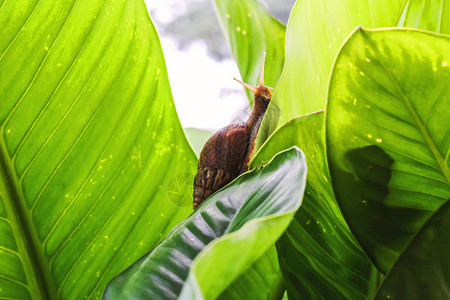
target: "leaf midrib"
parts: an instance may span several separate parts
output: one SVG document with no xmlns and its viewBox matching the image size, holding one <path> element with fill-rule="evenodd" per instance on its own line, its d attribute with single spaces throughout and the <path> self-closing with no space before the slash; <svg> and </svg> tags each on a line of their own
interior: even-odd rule
<svg viewBox="0 0 450 300">
<path fill-rule="evenodd" d="M 0 130 L 0 190 L 4 190 L 4 204 L 8 219 L 17 245 L 19 257 L 22 263 L 27 280 L 27 284 L 30 294 L 33 299 L 57 299 L 56 289 L 52 283 L 50 271 L 45 268 L 45 261 L 34 226 L 32 226 L 32 220 L 26 209 L 27 205 L 14 169 L 3 138 L 3 130 Z"/>
<path fill-rule="evenodd" d="M 419 130 L 427 143 L 437 162 L 442 172 L 449 183 L 450 183 L 450 171 L 446 164 L 444 159 L 441 155 L 439 150 L 435 144 L 431 136 L 411 103 L 409 99 L 403 91 L 398 82 L 391 72 L 387 67 L 382 57 L 379 55 L 379 60 L 384 70 L 400 94 L 402 99 L 407 107 L 415 122 Z M 373 41 L 369 39 L 372 45 Z"/>
</svg>

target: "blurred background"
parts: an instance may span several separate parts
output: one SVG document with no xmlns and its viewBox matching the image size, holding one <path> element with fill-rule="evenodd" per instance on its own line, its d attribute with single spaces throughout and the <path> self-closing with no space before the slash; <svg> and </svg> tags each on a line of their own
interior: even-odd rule
<svg viewBox="0 0 450 300">
<path fill-rule="evenodd" d="M 169 79 L 178 116 L 192 144 L 202 143 L 215 131 L 231 123 L 246 120 L 250 111 L 249 105 L 242 86 L 232 80 L 234 76 L 240 79 L 239 71 L 223 34 L 217 18 L 213 0 L 146 0 L 146 4 L 160 37 L 168 71 Z M 273 16 L 286 25 L 291 10 L 296 0 L 267 0 L 263 2 Z M 201 139 L 196 142 L 192 139 Z"/>
</svg>

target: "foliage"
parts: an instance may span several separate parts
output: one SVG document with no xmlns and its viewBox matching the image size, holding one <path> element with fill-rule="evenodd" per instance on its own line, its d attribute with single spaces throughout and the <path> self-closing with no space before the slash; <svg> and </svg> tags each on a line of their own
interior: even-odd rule
<svg viewBox="0 0 450 300">
<path fill-rule="evenodd" d="M 181 299 L 212 299 L 218 296 L 238 275 L 244 271 L 275 242 L 286 228 L 301 202 L 306 178 L 306 166 L 303 155 L 296 147 L 278 155 L 265 167 L 260 170 L 256 169 L 239 177 L 232 183 L 216 193 L 199 207 L 191 216 L 176 226 L 156 248 L 134 264 L 112 282 L 106 291 L 105 299 L 177 299 L 179 294 Z"/>
<path fill-rule="evenodd" d="M 215 0 L 218 12 L 218 16 L 240 71 L 243 81 L 253 84 L 258 82 L 260 73 L 260 67 L 262 63 L 263 54 L 266 53 L 265 85 L 272 87 L 276 85 L 280 76 L 283 66 L 285 49 L 284 45 L 285 35 L 285 26 L 268 13 L 262 3 L 257 0 L 250 0 L 246 1 L 234 0 L 225 1 Z M 250 92 L 246 91 L 249 97 L 250 105 L 254 99 Z"/>
<path fill-rule="evenodd" d="M 331 184 L 329 184 L 330 176 L 328 170 L 325 152 L 324 129 L 324 112 L 315 113 L 296 118 L 280 127 L 266 142 L 253 160 L 253 166 L 263 161 L 267 162 L 276 153 L 294 145 L 302 148 L 305 154 L 308 167 L 307 184 L 302 205 L 286 232 L 277 243 L 281 268 L 285 276 L 289 295 L 294 299 L 310 298 L 313 291 L 316 298 L 320 294 L 323 299 L 363 299 L 365 295 L 372 293 L 371 284 L 378 281 L 378 273 L 351 233 L 338 207 Z"/>
<path fill-rule="evenodd" d="M 186 136 L 190 143 L 197 156 L 200 156 L 201 151 L 208 138 L 214 133 L 212 132 L 207 130 L 194 128 L 184 128 Z"/>
<path fill-rule="evenodd" d="M 384 274 L 389 270 L 412 238 L 430 217 L 449 197 L 450 168 L 444 158 L 449 149 L 448 130 L 442 127 L 441 120 L 450 118 L 450 89 L 448 83 L 450 69 L 446 64 L 449 58 L 450 38 L 413 30 L 367 31 L 358 29 L 344 45 L 335 63 L 328 93 L 326 129 L 327 135 L 327 149 L 334 189 L 342 211 L 354 233 L 368 254 Z M 421 49 L 416 52 L 409 49 Z"/>
<path fill-rule="evenodd" d="M 159 39 L 141 0 L 0 1 L 0 239 L 0 298 L 29 299 L 65 299 L 100 298 L 108 282 L 114 277 L 104 295 L 105 299 L 156 295 L 162 299 L 281 299 L 285 287 L 291 299 L 403 299 L 446 298 L 450 263 L 447 258 L 450 185 L 449 157 L 449 99 L 450 37 L 450 4 L 446 1 L 319 1 L 305 0 L 295 3 L 286 31 L 256 0 L 216 1 L 218 15 L 244 79 L 255 83 L 264 50 L 268 52 L 266 82 L 277 88 L 259 134 L 258 151 L 251 164 L 253 169 L 210 197 L 194 214 L 191 209 L 192 182 L 197 160 L 179 124 L 173 104 Z M 361 29 L 360 24 L 367 27 L 412 26 L 436 33 L 410 29 Z M 325 108 L 325 112 L 304 115 Z"/>
<path fill-rule="evenodd" d="M 108 282 L 131 263 L 156 246 L 169 230 L 191 212 L 191 190 L 174 185 L 195 172 L 197 160 L 187 142 L 175 112 L 163 57 L 157 34 L 141 1 L 3 1 L 0 10 L 0 166 L 0 298 L 37 299 L 80 299 L 86 297 L 99 298 Z"/>
<path fill-rule="evenodd" d="M 341 1 L 319 0 L 304 0 L 296 2 L 287 26 L 286 37 L 286 58 L 285 65 L 268 112 L 269 118 L 265 118 L 262 124 L 262 133 L 258 137 L 258 147 L 262 144 L 272 132 L 282 124 L 297 116 L 323 109 L 326 102 L 330 73 L 337 54 L 342 44 L 355 27 L 362 26 L 369 28 L 400 26 L 406 25 L 442 33 L 450 34 L 450 7 L 447 0 L 436 1 L 432 0 L 379 0 L 374 3 L 370 0 L 345 0 Z"/>
<path fill-rule="evenodd" d="M 450 217 L 450 202 L 448 201 L 441 206 L 420 230 L 417 235 L 405 249 L 402 255 L 395 264 L 380 287 L 376 299 L 379 300 L 388 298 L 397 299 L 445 299 L 448 295 L 448 274 L 449 260 L 446 249 L 450 242 L 448 233 Z M 398 288 L 399 284 L 404 288 Z M 408 285 L 404 285 L 405 281 Z"/>
</svg>

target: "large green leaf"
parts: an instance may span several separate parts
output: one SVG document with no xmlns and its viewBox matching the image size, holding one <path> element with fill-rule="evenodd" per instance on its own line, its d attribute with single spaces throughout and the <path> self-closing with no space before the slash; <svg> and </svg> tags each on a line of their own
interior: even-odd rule
<svg viewBox="0 0 450 300">
<path fill-rule="evenodd" d="M 265 85 L 275 87 L 279 78 L 284 64 L 285 42 L 285 26 L 270 15 L 262 3 L 257 0 L 215 0 L 218 16 L 222 27 L 240 71 L 243 80 L 253 85 L 258 82 L 264 52 L 267 52 L 265 71 Z M 254 100 L 252 94 L 248 92 L 250 103 Z"/>
<path fill-rule="evenodd" d="M 351 233 L 343 218 L 335 199 L 332 188 L 325 155 L 324 136 L 324 112 L 319 112 L 302 117 L 296 118 L 280 127 L 266 142 L 257 154 L 252 162 L 254 166 L 267 161 L 277 152 L 294 145 L 302 148 L 305 153 L 308 166 L 307 184 L 302 205 L 286 232 L 277 243 L 281 267 L 287 283 L 288 294 L 293 299 L 366 299 L 373 294 L 378 280 L 378 273 L 369 259 L 362 250 Z"/>
<path fill-rule="evenodd" d="M 212 299 L 216 297 L 273 245 L 286 228 L 295 212 L 300 206 L 306 178 L 306 166 L 303 153 L 294 147 L 275 157 L 270 164 L 261 169 L 256 169 L 239 177 L 230 184 L 213 195 L 206 201 L 188 218 L 182 222 L 169 233 L 160 245 L 143 257 L 110 283 L 105 293 L 105 299 L 139 299 Z"/>
<path fill-rule="evenodd" d="M 387 30 L 373 31 L 358 29 L 344 45 L 336 61 L 330 82 L 326 124 L 328 156 L 334 189 L 341 209 L 350 227 L 363 247 L 382 272 L 387 272 L 414 235 L 420 230 L 430 215 L 450 197 L 450 174 L 448 157 L 450 142 L 450 129 L 446 121 L 450 119 L 450 37 L 412 30 Z"/>
<path fill-rule="evenodd" d="M 450 295 L 449 289 L 450 283 L 450 257 L 448 251 L 450 248 L 450 201 L 447 201 L 443 206 L 436 210 L 434 214 L 421 229 L 404 251 L 385 278 L 381 286 L 375 299 L 379 300 L 392 299 L 407 299 L 411 300 L 432 299 L 448 299 Z"/>
<path fill-rule="evenodd" d="M 269 107 L 269 112 L 276 106 L 275 111 L 281 110 L 278 119 L 266 118 L 262 125 L 263 130 L 273 132 L 278 126 L 294 117 L 319 110 L 324 108 L 329 76 L 333 62 L 342 42 L 355 27 L 361 24 L 369 27 L 394 26 L 399 18 L 406 0 L 380 0 L 373 4 L 371 0 L 347 0 L 339 1 L 317 0 L 297 1 L 291 13 L 286 32 L 286 56 L 285 67 L 274 95 L 274 99 Z"/>
<path fill-rule="evenodd" d="M 190 212 L 190 191 L 172 186 L 174 177 L 195 173 L 196 159 L 185 138 L 174 109 L 163 56 L 157 35 L 142 1 L 85 0 L 73 1 L 3 1 L 0 7 L 0 276 L 0 299 L 82 299 L 86 297 L 98 298 L 109 280 L 158 243 L 169 229 Z"/>
<path fill-rule="evenodd" d="M 286 57 L 285 66 L 267 113 L 269 117 L 266 117 L 261 126 L 261 131 L 271 133 L 280 125 L 296 116 L 316 111 L 324 108 L 327 95 L 327 90 L 331 69 L 336 56 L 343 42 L 356 26 L 361 25 L 368 28 L 399 26 L 417 26 L 421 28 L 443 33 L 450 33 L 450 2 L 446 0 L 377 0 L 344 0 L 340 1 L 318 0 L 304 0 L 296 2 L 291 14 L 286 31 Z M 261 139 L 265 140 L 266 136 L 260 135 L 257 142 L 261 144 Z"/>
</svg>

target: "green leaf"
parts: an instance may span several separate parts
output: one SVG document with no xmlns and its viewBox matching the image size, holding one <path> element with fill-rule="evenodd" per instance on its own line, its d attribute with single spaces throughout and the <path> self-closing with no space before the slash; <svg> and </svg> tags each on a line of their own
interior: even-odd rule
<svg viewBox="0 0 450 300">
<path fill-rule="evenodd" d="M 271 133 L 282 124 L 297 116 L 323 109 L 325 105 L 330 74 L 334 60 L 343 42 L 356 26 L 360 25 L 369 28 L 400 26 L 417 26 L 421 28 L 449 34 L 450 30 L 450 2 L 445 0 L 393 0 L 347 0 L 339 1 L 317 0 L 297 1 L 292 11 L 286 30 L 286 57 L 285 66 L 267 113 L 269 117 L 265 118 L 261 126 L 261 131 Z M 258 137 L 257 144 L 266 139 L 266 134 Z"/>
<path fill-rule="evenodd" d="M 285 42 L 285 26 L 269 14 L 267 10 L 261 2 L 256 0 L 215 0 L 218 16 L 224 33 L 227 39 L 241 74 L 243 80 L 248 83 L 253 85 L 258 82 L 263 58 L 263 53 L 267 52 L 265 70 L 265 85 L 275 87 L 279 78 L 284 64 Z M 253 95 L 247 91 L 251 105 L 253 100 Z"/>
<path fill-rule="evenodd" d="M 163 56 L 158 38 L 143 1 L 77 1 L 2 1 L 0 12 L 0 295 L 1 299 L 79 299 L 100 297 L 107 282 L 158 243 L 169 229 L 190 212 L 190 191 L 185 188 L 179 190 L 173 185 L 174 177 L 195 173 L 196 159 L 185 138 L 174 109 Z"/>
<path fill-rule="evenodd" d="M 193 128 L 184 128 L 187 137 L 189 141 L 197 156 L 199 157 L 204 145 L 205 145 L 206 142 L 213 134 L 214 133 L 208 130 Z"/>
<path fill-rule="evenodd" d="M 439 33 L 450 34 L 450 1 L 446 0 L 440 0 L 436 1 L 432 0 L 410 0 L 406 1 L 406 5 L 402 15 L 397 25 L 403 27 L 418 28 Z"/>
<path fill-rule="evenodd" d="M 262 161 L 268 161 L 274 154 L 288 147 L 295 145 L 304 150 L 308 167 L 307 183 L 302 205 L 296 214 L 294 219 L 277 244 L 281 268 L 285 278 L 289 296 L 293 299 L 364 299 L 373 294 L 378 280 L 378 275 L 372 263 L 362 250 L 351 233 L 343 218 L 335 199 L 330 181 L 325 154 L 324 137 L 324 112 L 319 112 L 302 117 L 296 118 L 280 127 L 266 142 L 257 154 L 252 162 L 253 166 L 259 165 Z"/>
<path fill-rule="evenodd" d="M 175 227 L 166 237 L 161 244 L 139 260 L 110 283 L 105 293 L 105 299 L 130 299 L 137 298 L 162 299 L 214 299 L 273 245 L 289 224 L 293 215 L 300 205 L 306 177 L 306 166 L 303 153 L 296 148 L 291 148 L 273 159 L 268 166 L 243 174 L 230 184 L 213 195 L 206 201 L 188 218 Z"/>
<path fill-rule="evenodd" d="M 239 300 L 244 299 L 273 299 L 279 300 L 285 290 L 283 283 L 283 278 L 278 261 L 277 251 L 275 245 L 274 245 L 263 255 L 249 268 L 242 274 L 234 280 L 232 284 L 226 288 L 222 294 L 216 299 L 223 300 L 230 300 L 235 299 Z"/>
<path fill-rule="evenodd" d="M 401 14 L 405 0 L 381 0 L 373 4 L 368 0 L 350 0 L 338 1 L 316 0 L 305 0 L 296 2 L 291 13 L 286 32 L 286 60 L 283 72 L 268 111 L 270 111 L 275 104 L 281 112 L 279 119 L 272 119 L 266 118 L 261 126 L 269 132 L 273 132 L 278 126 L 297 116 L 323 109 L 325 103 L 329 76 L 333 62 L 342 43 L 351 31 L 358 25 L 373 27 L 391 26 L 397 22 Z"/>
<path fill-rule="evenodd" d="M 412 300 L 429 299 L 445 299 L 449 297 L 450 277 L 449 279 L 450 261 L 448 251 L 450 244 L 450 237 L 449 233 L 450 225 L 450 201 L 447 201 L 444 205 L 434 212 L 433 216 L 428 221 L 421 229 L 404 251 L 385 278 L 377 294 L 376 300 L 395 299 L 408 299 Z"/>
<path fill-rule="evenodd" d="M 326 124 L 328 156 L 334 189 L 341 209 L 351 229 L 363 247 L 382 272 L 387 272 L 414 235 L 419 231 L 427 220 L 450 196 L 450 174 L 448 158 L 450 139 L 450 131 L 444 120 L 450 120 L 450 90 L 449 86 L 450 64 L 450 37 L 414 30 L 384 30 L 374 31 L 357 29 L 343 47 L 336 61 L 330 82 Z"/>
</svg>

